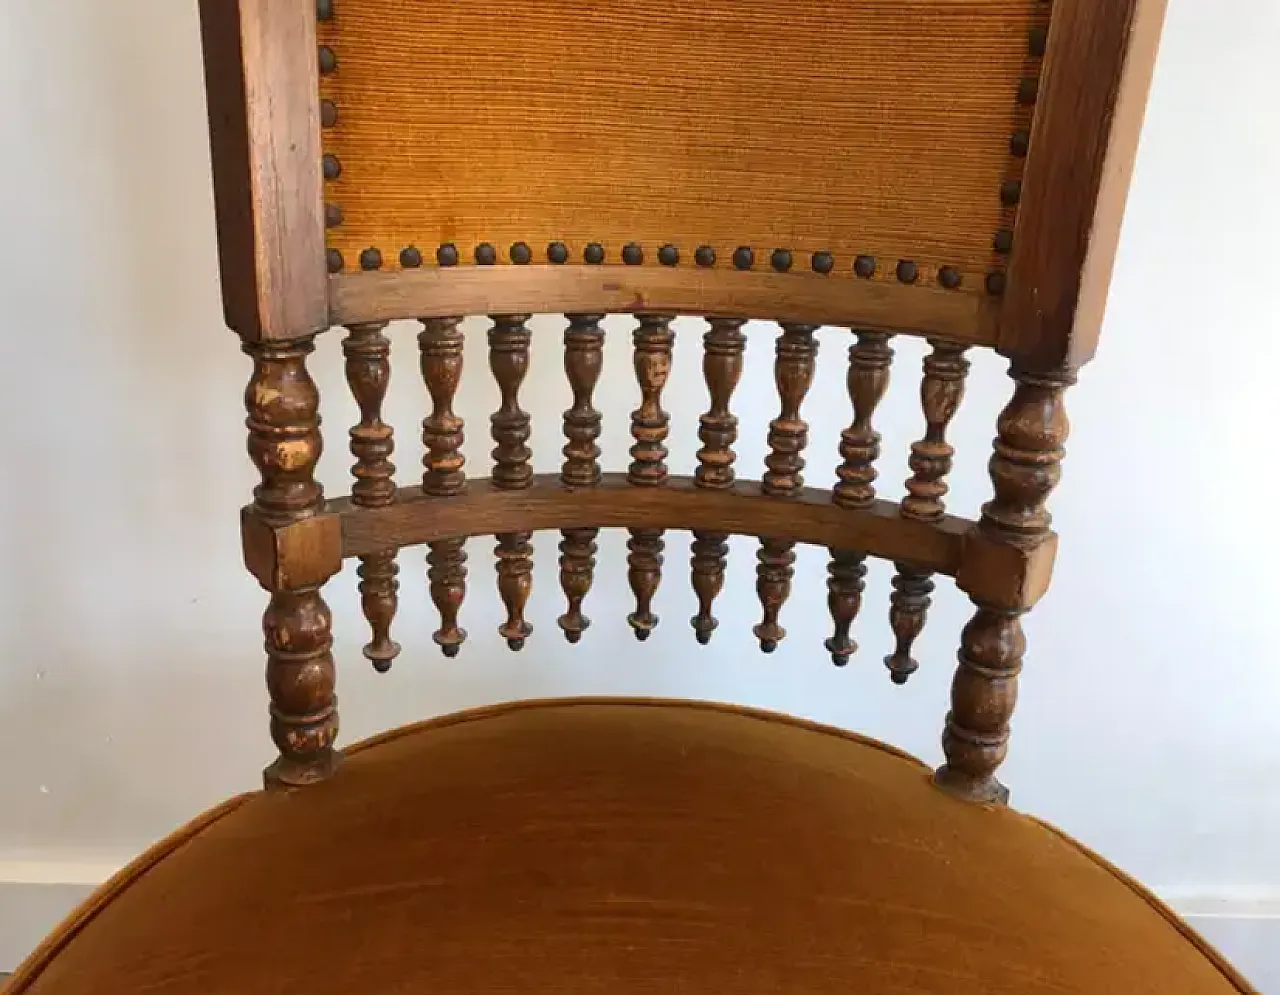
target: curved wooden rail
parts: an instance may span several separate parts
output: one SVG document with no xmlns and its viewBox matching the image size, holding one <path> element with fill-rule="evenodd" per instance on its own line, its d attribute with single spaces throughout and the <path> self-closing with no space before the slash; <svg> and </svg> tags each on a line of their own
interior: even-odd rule
<svg viewBox="0 0 1280 995">
<path fill-rule="evenodd" d="M 998 301 L 979 294 L 843 276 L 720 269 L 568 265 L 496 265 L 345 274 L 330 276 L 330 322 L 335 325 L 399 319 L 475 314 L 632 312 L 711 315 L 852 326 L 938 336 L 972 345 L 995 345 Z"/>
<path fill-rule="evenodd" d="M 713 530 L 866 552 L 874 556 L 911 563 L 934 572 L 954 576 L 961 566 L 966 536 L 974 523 L 950 516 L 929 524 L 901 517 L 897 503 L 878 501 L 864 509 L 844 509 L 832 503 L 829 491 L 806 487 L 795 499 L 763 496 L 758 482 L 741 482 L 727 490 L 699 489 L 689 477 L 673 477 L 662 487 L 641 487 L 628 484 L 624 474 L 606 474 L 598 486 L 587 488 L 564 487 L 557 475 L 538 475 L 525 490 L 499 490 L 488 479 L 471 480 L 467 493 L 445 498 L 426 496 L 418 487 L 400 489 L 395 504 L 378 508 L 356 507 L 347 498 L 330 501 L 326 509 L 340 519 L 342 556 L 355 557 L 455 537 L 548 529 L 611 527 Z"/>
</svg>

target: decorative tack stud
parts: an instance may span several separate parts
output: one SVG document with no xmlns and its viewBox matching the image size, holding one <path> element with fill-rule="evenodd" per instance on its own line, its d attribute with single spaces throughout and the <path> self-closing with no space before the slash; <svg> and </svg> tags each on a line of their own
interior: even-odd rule
<svg viewBox="0 0 1280 995">
<path fill-rule="evenodd" d="M 325 99 L 320 102 L 320 109 L 321 123 L 323 127 L 330 128 L 335 127 L 338 122 L 338 112 L 336 104 L 331 100 Z"/>
<path fill-rule="evenodd" d="M 331 153 L 325 153 L 322 158 L 322 172 L 325 180 L 337 180 L 341 175 L 342 169 L 340 161 L 337 157 Z"/>
<path fill-rule="evenodd" d="M 549 244 L 547 252 L 547 257 L 549 262 L 556 265 L 562 265 L 568 262 L 569 256 L 569 252 L 567 246 L 562 242 L 557 241 Z"/>
<path fill-rule="evenodd" d="M 873 256 L 865 255 L 859 255 L 856 259 L 854 265 L 855 274 L 859 277 L 865 279 L 869 279 L 874 276 L 876 269 L 876 261 Z"/>
<path fill-rule="evenodd" d="M 644 251 L 641 245 L 633 242 L 626 245 L 622 252 L 622 256 L 623 260 L 626 265 L 637 266 L 643 264 L 644 260 Z"/>
<path fill-rule="evenodd" d="M 1026 106 L 1030 106 L 1035 104 L 1038 96 L 1039 83 L 1038 79 L 1031 77 L 1021 79 L 1019 85 L 1017 97 L 1019 104 Z"/>
<path fill-rule="evenodd" d="M 459 261 L 459 253 L 457 247 L 451 243 L 447 243 L 438 247 L 436 254 L 438 264 L 443 267 L 450 267 L 458 265 Z"/>
<path fill-rule="evenodd" d="M 327 203 L 325 206 L 325 224 L 327 228 L 332 228 L 340 226 L 343 223 L 344 215 L 341 207 L 337 204 Z"/>
<path fill-rule="evenodd" d="M 329 75 L 337 71 L 337 60 L 336 55 L 331 47 L 327 46 L 320 46 L 318 53 L 319 72 L 323 75 Z"/>
<path fill-rule="evenodd" d="M 584 251 L 584 259 L 587 264 L 592 265 L 599 265 L 605 262 L 606 255 L 604 247 L 599 243 L 592 243 L 587 245 Z"/>
<path fill-rule="evenodd" d="M 671 267 L 678 266 L 680 259 L 680 254 L 678 248 L 673 245 L 669 244 L 661 247 L 658 255 L 659 261 L 662 265 Z"/>
<path fill-rule="evenodd" d="M 715 266 L 717 261 L 717 255 L 715 249 L 710 246 L 704 245 L 698 247 L 695 252 L 695 262 L 697 266 L 704 268 L 711 268 Z"/>
<path fill-rule="evenodd" d="M 487 243 L 480 243 L 475 249 L 474 254 L 475 262 L 479 265 L 495 265 L 497 261 L 497 252 L 493 244 Z"/>
<path fill-rule="evenodd" d="M 823 275 L 829 274 L 834 270 L 835 262 L 832 254 L 824 251 L 813 253 L 811 264 L 813 271 Z"/>
<path fill-rule="evenodd" d="M 1020 202 L 1022 191 L 1022 185 L 1020 180 L 1007 180 L 1002 183 L 1000 193 L 1000 199 L 1004 205 L 1010 207 L 1015 206 Z"/>
<path fill-rule="evenodd" d="M 775 249 L 771 256 L 771 264 L 774 270 L 780 272 L 786 272 L 791 269 L 793 262 L 792 254 L 789 250 L 783 249 Z"/>
<path fill-rule="evenodd" d="M 363 250 L 360 255 L 359 261 L 362 270 L 369 271 L 380 269 L 383 261 L 381 251 L 374 247 L 370 247 Z"/>
<path fill-rule="evenodd" d="M 1047 27 L 1041 25 L 1037 25 L 1030 30 L 1028 44 L 1029 54 L 1033 57 L 1039 58 L 1045 56 L 1047 49 L 1047 43 L 1048 31 Z"/>
<path fill-rule="evenodd" d="M 962 276 L 957 268 L 950 266 L 944 266 L 939 270 L 938 277 L 939 284 L 946 289 L 956 289 L 960 287 L 962 282 Z"/>
<path fill-rule="evenodd" d="M 744 246 L 736 249 L 733 255 L 733 265 L 740 270 L 750 270 L 754 264 L 754 253 L 752 249 Z"/>
<path fill-rule="evenodd" d="M 1003 229 L 996 232 L 993 242 L 993 248 L 997 253 L 1004 254 L 1008 254 L 1012 252 L 1014 243 L 1014 235 L 1011 230 Z"/>
<path fill-rule="evenodd" d="M 532 258 L 532 253 L 530 248 L 525 242 L 518 242 L 511 245 L 509 252 L 509 256 L 513 264 L 520 265 L 525 265 L 529 264 Z"/>
<path fill-rule="evenodd" d="M 1010 140 L 1010 151 L 1013 156 L 1017 158 L 1024 158 L 1028 155 L 1030 136 L 1028 130 L 1018 130 L 1013 133 Z"/>
<path fill-rule="evenodd" d="M 333 0 L 317 0 L 317 19 L 320 21 L 329 21 L 333 19 L 334 13 L 334 7 Z"/>
<path fill-rule="evenodd" d="M 905 284 L 912 284 L 916 282 L 918 278 L 918 268 L 915 262 L 908 260 L 902 260 L 897 264 L 896 271 L 897 280 Z"/>
<path fill-rule="evenodd" d="M 1005 273 L 1001 271 L 995 271 L 988 274 L 985 284 L 987 292 L 993 296 L 1000 296 L 1005 292 L 1007 284 L 1007 278 Z"/>
<path fill-rule="evenodd" d="M 422 265 L 423 258 L 420 250 L 412 245 L 403 249 L 400 254 L 400 263 L 403 268 L 411 269 L 418 268 Z"/>
<path fill-rule="evenodd" d="M 341 252 L 335 248 L 328 248 L 326 251 L 326 264 L 329 273 L 338 273 L 342 271 L 345 265 L 343 256 Z"/>
</svg>

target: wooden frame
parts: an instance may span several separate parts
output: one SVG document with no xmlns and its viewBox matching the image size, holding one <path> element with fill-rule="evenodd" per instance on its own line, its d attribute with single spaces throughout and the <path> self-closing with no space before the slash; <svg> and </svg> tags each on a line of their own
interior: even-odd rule
<svg viewBox="0 0 1280 995">
<path fill-rule="evenodd" d="M 201 0 L 224 301 L 228 325 L 248 339 L 282 339 L 306 335 L 328 326 L 415 316 L 487 312 L 651 310 L 852 324 L 994 346 L 1023 365 L 1041 369 L 1078 366 L 1093 354 L 1099 330 L 1166 0 L 1055 0 L 1006 290 L 1003 297 L 986 301 L 906 286 L 835 281 L 800 274 L 627 270 L 620 266 L 511 269 L 507 268 L 325 276 L 314 0 Z"/>
<path fill-rule="evenodd" d="M 496 533 L 499 588 L 508 616 L 499 630 L 514 650 L 525 644 L 534 529 L 562 529 L 561 581 L 571 608 L 559 623 L 571 642 L 590 624 L 580 610 L 592 576 L 598 528 L 628 527 L 628 575 L 638 606 L 628 620 L 639 639 L 650 633 L 667 528 L 692 528 L 698 641 L 710 638 L 730 532 L 760 536 L 756 581 L 765 618 L 754 630 L 765 652 L 782 640 L 779 610 L 789 594 L 797 541 L 831 548 L 828 588 L 835 633 L 826 645 L 838 665 L 855 650 L 848 631 L 860 608 L 868 555 L 894 560 L 891 618 L 897 649 L 885 663 L 899 684 L 916 668 L 910 648 L 925 622 L 934 574 L 953 576 L 977 607 L 961 643 L 937 784 L 963 798 L 991 802 L 1008 796 L 994 774 L 1005 755 L 1025 643 L 1019 619 L 1047 589 L 1057 543 L 1045 505 L 1059 478 L 1067 431 L 1064 392 L 1096 346 L 1166 0 L 1054 0 L 1049 34 L 1031 39 L 1042 73 L 1018 94 L 1036 107 L 1024 172 L 1005 203 L 1019 205 L 1015 230 L 998 232 L 997 251 L 1010 253 L 1008 271 L 976 294 L 943 266 L 937 287 L 915 285 L 914 263 L 901 261 L 897 281 L 864 279 L 874 268 L 833 277 L 831 255 L 819 252 L 792 273 L 789 250 L 772 273 L 744 247 L 742 265 L 682 264 L 671 245 L 662 265 L 573 263 L 560 251 L 542 265 L 522 242 L 508 248 L 512 265 L 497 265 L 492 245 L 473 267 L 453 257 L 421 269 L 421 252 L 400 272 L 382 272 L 379 249 L 352 274 L 326 252 L 315 0 L 200 0 L 225 314 L 255 364 L 247 393 L 249 451 L 263 479 L 243 517 L 245 563 L 272 596 L 264 618 L 273 737 L 280 751 L 267 782 L 296 787 L 330 776 L 339 762 L 331 618 L 320 589 L 349 556 L 360 558 L 361 599 L 374 636 L 364 653 L 382 671 L 400 649 L 388 636 L 396 605 L 396 550 L 427 543 L 431 593 L 444 623 L 434 638 L 448 656 L 466 639 L 456 620 L 465 589 L 464 537 Z M 990 469 L 994 495 L 976 522 L 946 514 L 943 499 L 954 452 L 944 436 L 963 394 L 968 346 L 994 347 L 1013 361 L 1014 393 L 1000 418 Z M 531 311 L 571 314 L 564 345 L 575 406 L 565 417 L 567 463 L 557 478 L 532 474 L 528 419 L 517 398 L 528 367 Z M 809 429 L 799 413 L 817 361 L 813 333 L 820 323 L 855 328 L 847 382 L 855 420 L 841 436 L 839 482 L 830 494 L 804 487 L 800 474 Z M 910 493 L 899 505 L 878 498 L 874 485 L 881 440 L 871 421 L 888 383 L 892 332 L 931 337 L 921 390 L 927 431 L 912 447 Z M 346 325 L 347 376 L 362 416 L 350 435 L 357 482 L 351 498 L 326 501 L 314 474 L 321 448 L 317 390 L 305 367 L 315 336 L 331 324 Z M 435 409 L 423 425 L 428 451 L 423 488 L 395 490 L 391 460 L 395 439 L 380 415 L 390 369 L 387 321 L 419 318 L 422 373 Z M 634 365 L 643 400 L 632 418 L 633 462 L 627 475 L 602 475 L 595 446 L 601 420 L 590 399 L 600 370 L 601 316 L 614 311 L 638 314 Z M 743 319 L 781 320 L 774 376 L 783 410 L 769 425 L 768 471 L 762 481 L 737 482 L 733 468 L 737 424 L 728 404 L 742 371 Z M 669 420 L 660 403 L 671 363 L 674 313 L 709 316 L 703 368 L 712 404 L 700 423 L 699 469 L 694 478 L 671 478 L 665 462 Z M 488 358 L 503 401 L 492 421 L 496 463 L 492 479 L 467 481 L 461 468 L 462 424 L 451 410 L 463 363 L 459 315 L 494 315 Z"/>
</svg>

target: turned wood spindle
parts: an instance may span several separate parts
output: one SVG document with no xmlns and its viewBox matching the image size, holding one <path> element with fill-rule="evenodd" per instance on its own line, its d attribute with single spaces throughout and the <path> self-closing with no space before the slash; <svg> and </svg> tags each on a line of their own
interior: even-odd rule
<svg viewBox="0 0 1280 995">
<path fill-rule="evenodd" d="M 1016 703 L 1018 679 L 1026 646 L 1020 619 L 1025 610 L 1003 608 L 974 595 L 977 611 L 963 631 L 943 741 L 946 762 L 935 775 L 938 785 L 970 800 L 1004 803 L 1008 798 L 1008 791 L 994 776 L 1007 753 L 1010 719 Z M 1050 516 L 1045 505 L 1059 480 L 1069 426 L 1064 400 L 1065 389 L 1075 381 L 1073 372 L 1038 374 L 1015 370 L 1012 374 L 1017 384 L 1013 397 L 1000 416 L 990 471 L 995 498 L 984 506 L 978 527 L 986 537 L 1025 550 L 1033 550 L 1050 537 Z"/>
<path fill-rule="evenodd" d="M 343 342 L 346 379 L 360 411 L 360 422 L 350 430 L 350 449 L 357 462 L 351 469 L 355 479 L 351 494 L 351 504 L 369 508 L 388 506 L 395 502 L 394 464 L 389 460 L 394 451 L 393 429 L 382 420 L 382 408 L 390 378 L 390 342 L 383 333 L 386 322 L 351 325 Z M 358 572 L 362 608 L 372 632 L 372 640 L 363 647 L 364 655 L 379 673 L 388 672 L 401 647 L 390 638 L 390 629 L 397 610 L 398 570 L 395 550 L 361 557 Z"/>
<path fill-rule="evenodd" d="M 840 453 L 842 462 L 837 471 L 838 481 L 833 492 L 833 503 L 851 509 L 868 508 L 875 500 L 876 462 L 879 458 L 881 437 L 873 425 L 874 415 L 888 387 L 893 352 L 888 345 L 889 337 L 886 333 L 859 331 L 849 353 L 847 389 L 853 409 L 853 422 L 841 435 Z M 828 569 L 828 603 L 834 626 L 833 635 L 825 643 L 835 665 L 844 667 L 858 648 L 850 633 L 861 608 L 866 572 L 866 554 L 860 551 L 831 549 L 832 556 Z"/>
<path fill-rule="evenodd" d="M 697 453 L 696 487 L 717 490 L 729 489 L 734 485 L 736 455 L 732 447 L 737 439 L 738 420 L 730 411 L 731 398 L 741 379 L 746 338 L 742 331 L 743 319 L 711 318 L 709 331 L 704 334 L 703 372 L 710 399 L 709 410 L 700 417 L 699 437 L 703 445 Z M 691 551 L 691 582 L 698 600 L 698 613 L 691 620 L 697 641 L 706 646 L 719 623 L 712 613 L 713 604 L 723 588 L 728 549 L 728 533 L 694 530 Z"/>
<path fill-rule="evenodd" d="M 268 786 L 301 786 L 331 776 L 339 760 L 334 748 L 338 725 L 331 615 L 317 584 L 298 588 L 273 590 L 263 618 L 272 736 L 280 755 L 264 774 Z M 254 491 L 253 513 L 272 526 L 289 525 L 312 517 L 323 507 L 323 491 L 313 474 L 322 450 L 318 391 L 306 368 L 306 357 L 314 350 L 313 336 L 288 342 L 246 342 L 243 347 L 255 365 L 246 390 L 248 451 L 262 479 Z"/>
<path fill-rule="evenodd" d="M 423 330 L 418 336 L 422 377 L 432 400 L 433 410 L 423 423 L 424 458 L 423 493 L 435 497 L 452 497 L 463 493 L 466 487 L 465 460 L 461 450 L 464 440 L 464 422 L 452 411 L 463 368 L 464 338 L 458 317 L 422 319 Z M 468 635 L 457 623 L 466 592 L 466 565 L 465 538 L 450 538 L 429 543 L 427 556 L 429 591 L 441 619 L 441 625 L 432 638 L 447 658 L 455 658 Z"/>
<path fill-rule="evenodd" d="M 660 486 L 666 483 L 668 474 L 665 443 L 669 430 L 669 414 L 661 408 L 661 395 L 669 377 L 674 341 L 670 315 L 643 315 L 634 333 L 634 368 L 641 391 L 641 404 L 631 415 L 631 430 L 635 442 L 630 451 L 632 458 L 628 473 L 628 483 L 638 486 Z M 660 582 L 665 544 L 662 529 L 631 529 L 628 544 L 628 579 L 636 600 L 636 609 L 627 619 L 638 640 L 645 641 L 660 620 L 652 611 L 652 602 Z"/>
<path fill-rule="evenodd" d="M 496 445 L 492 453 L 495 464 L 492 479 L 494 487 L 505 490 L 522 490 L 532 484 L 531 452 L 527 445 L 531 432 L 529 414 L 519 407 L 518 393 L 528 371 L 531 336 L 527 327 L 528 315 L 495 316 L 488 335 L 490 367 L 500 390 L 500 407 L 491 418 L 492 436 Z M 497 629 L 512 650 L 521 650 L 533 628 L 524 615 L 532 587 L 532 548 L 530 531 L 497 534 L 496 554 L 499 593 L 507 612 L 507 619 Z"/>
<path fill-rule="evenodd" d="M 951 469 L 955 450 L 946 439 L 947 430 L 962 401 L 969 364 L 965 357 L 966 347 L 939 341 L 931 341 L 932 351 L 924 360 L 921 399 L 926 425 L 925 435 L 912 445 L 909 465 L 913 474 L 906 483 L 907 494 L 901 502 L 900 510 L 903 517 L 928 522 L 940 520 L 945 513 L 946 477 Z M 895 651 L 884 660 L 894 684 L 904 685 L 919 665 L 910 652 L 925 624 L 934 586 L 931 574 L 908 563 L 897 563 L 891 599 L 890 620 L 895 636 Z"/>
<path fill-rule="evenodd" d="M 567 441 L 562 451 L 565 458 L 560 479 L 567 487 L 592 487 L 599 483 L 602 473 L 599 459 L 601 452 L 597 442 L 601 432 L 602 415 L 594 406 L 594 393 L 602 370 L 604 333 L 600 326 L 603 315 L 568 315 L 569 324 L 564 337 L 566 374 L 573 393 L 572 406 L 564 412 L 564 432 Z M 560 547 L 560 582 L 567 601 L 567 611 L 557 620 L 568 642 L 577 643 L 591 622 L 582 612 L 582 604 L 592 585 L 599 529 L 594 528 L 563 529 Z"/>
<path fill-rule="evenodd" d="M 770 422 L 768 436 L 769 453 L 765 460 L 766 469 L 761 490 L 769 496 L 787 498 L 797 496 L 803 488 L 804 451 L 808 440 L 808 424 L 800 416 L 800 409 L 812 383 L 816 365 L 817 343 L 814 337 L 817 325 L 784 324 L 776 345 L 775 380 L 781 403 L 780 415 Z M 774 652 L 787 631 L 778 622 L 781 610 L 789 596 L 795 563 L 794 543 L 765 537 L 758 552 L 757 591 L 763 610 L 763 619 L 753 630 L 763 652 Z"/>
</svg>

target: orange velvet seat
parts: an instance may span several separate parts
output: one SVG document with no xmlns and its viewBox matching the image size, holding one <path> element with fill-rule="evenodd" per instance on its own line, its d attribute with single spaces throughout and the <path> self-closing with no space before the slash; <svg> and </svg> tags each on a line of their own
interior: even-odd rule
<svg viewBox="0 0 1280 995">
<path fill-rule="evenodd" d="M 14 978 L 11 992 L 58 995 L 146 992 L 150 995 L 406 995 L 410 993 L 854 993 L 909 995 L 1222 995 L 1250 991 L 1212 951 L 1140 888 L 1052 829 L 1007 809 L 963 803 L 934 788 L 925 766 L 881 744 L 783 717 L 715 706 L 670 703 L 575 701 L 518 704 L 451 716 L 389 734 L 354 749 L 335 779 L 304 790 L 250 795 L 230 802 L 156 848 L 91 900 Z"/>
</svg>

